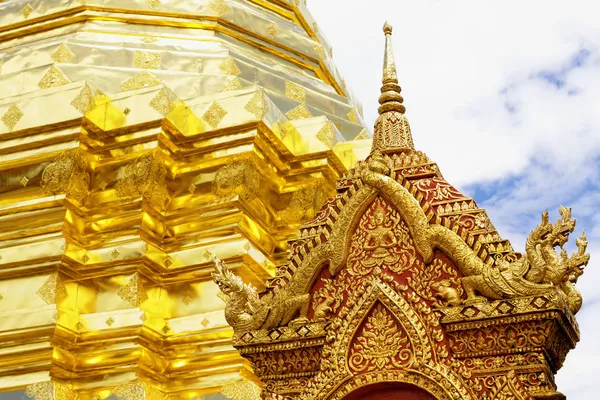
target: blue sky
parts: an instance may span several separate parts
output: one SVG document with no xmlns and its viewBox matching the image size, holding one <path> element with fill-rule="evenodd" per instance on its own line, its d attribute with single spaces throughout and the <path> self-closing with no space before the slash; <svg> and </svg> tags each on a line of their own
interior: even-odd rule
<svg viewBox="0 0 600 400">
<path fill-rule="evenodd" d="M 584 306 L 577 316 L 583 337 L 557 376 L 558 388 L 572 400 L 586 400 L 600 397 L 600 341 L 596 339 L 600 330 L 600 270 L 596 261 L 600 256 L 600 39 L 600 5 L 588 0 L 573 0 L 567 3 L 551 0 L 506 1 L 374 0 L 309 0 L 308 6 L 333 48 L 334 59 L 348 86 L 363 103 L 366 121 L 371 125 L 376 115 L 383 49 L 382 23 L 387 19 L 394 27 L 394 44 L 399 77 L 416 146 L 437 162 L 446 179 L 477 200 L 487 211 L 501 235 L 511 241 L 516 250 L 522 251 L 528 234 L 539 222 L 543 211 L 548 208 L 552 219 L 557 219 L 559 205 L 573 207 L 573 217 L 577 219 L 576 236 L 586 231 L 592 260 L 577 285 L 584 297 Z"/>
</svg>

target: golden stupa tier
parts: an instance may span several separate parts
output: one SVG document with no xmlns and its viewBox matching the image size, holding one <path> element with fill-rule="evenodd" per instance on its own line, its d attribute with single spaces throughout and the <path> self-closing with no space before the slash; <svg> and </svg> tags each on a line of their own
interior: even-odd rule
<svg viewBox="0 0 600 400">
<path fill-rule="evenodd" d="M 297 1 L 235 0 L 11 0 L 0 4 L 0 391 L 26 390 L 35 399 L 104 399 L 114 395 L 126 399 L 200 399 L 220 391 L 230 398 L 252 398 L 258 387 L 249 365 L 231 346 L 232 331 L 222 315 L 226 300 L 210 279 L 213 255 L 226 260 L 247 281 L 260 288 L 286 260 L 287 240 L 295 237 L 299 225 L 313 217 L 347 169 L 370 151 L 366 133 L 359 111 L 332 64 L 331 52 L 302 3 Z"/>
</svg>

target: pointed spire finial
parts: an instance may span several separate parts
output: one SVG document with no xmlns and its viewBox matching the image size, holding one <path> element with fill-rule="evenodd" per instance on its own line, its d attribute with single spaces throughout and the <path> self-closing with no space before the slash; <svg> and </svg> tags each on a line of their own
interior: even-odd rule
<svg viewBox="0 0 600 400">
<path fill-rule="evenodd" d="M 384 84 L 389 83 L 393 83 L 398 84 L 395 61 L 394 57 L 391 37 L 393 28 L 387 21 L 384 25 L 383 30 L 386 36 L 385 52 L 384 61 L 383 77 L 382 82 Z"/>
<path fill-rule="evenodd" d="M 383 27 L 386 38 L 381 95 L 379 99 L 380 106 L 378 110 L 379 116 L 375 124 L 372 152 L 377 151 L 415 151 L 409 124 L 404 115 L 406 110 L 403 104 L 403 99 L 401 95 L 401 88 L 398 83 L 395 60 L 393 52 L 392 38 L 392 27 L 387 21 Z"/>
</svg>

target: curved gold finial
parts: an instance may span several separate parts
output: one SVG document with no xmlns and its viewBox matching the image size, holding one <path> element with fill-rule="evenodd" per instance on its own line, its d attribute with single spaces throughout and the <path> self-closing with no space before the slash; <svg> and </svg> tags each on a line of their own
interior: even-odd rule
<svg viewBox="0 0 600 400">
<path fill-rule="evenodd" d="M 375 124 L 372 152 L 377 151 L 407 151 L 414 150 L 414 146 L 408 122 L 404 116 L 406 110 L 403 104 L 403 99 L 401 95 L 401 88 L 398 83 L 395 60 L 393 52 L 392 37 L 392 27 L 387 21 L 383 27 L 386 39 L 381 94 L 379 100 L 380 106 L 378 110 L 379 116 Z"/>
</svg>

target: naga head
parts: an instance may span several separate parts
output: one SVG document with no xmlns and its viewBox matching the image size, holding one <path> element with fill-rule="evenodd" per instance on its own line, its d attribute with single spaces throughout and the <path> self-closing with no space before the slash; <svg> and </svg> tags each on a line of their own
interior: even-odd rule
<svg viewBox="0 0 600 400">
<path fill-rule="evenodd" d="M 548 213 L 546 210 L 542 216 L 542 234 L 540 238 L 543 243 L 551 245 L 553 247 L 562 247 L 568 240 L 570 234 L 574 231 L 576 224 L 576 220 L 571 219 L 571 208 L 560 206 L 559 211 L 561 217 L 553 224 L 548 223 Z"/>
<path fill-rule="evenodd" d="M 585 253 L 588 242 L 585 233 L 582 233 L 580 237 L 576 241 L 577 251 L 573 253 L 571 257 L 568 256 L 566 250 L 562 249 L 561 256 L 563 263 L 568 266 L 567 280 L 572 283 L 576 283 L 579 277 L 583 274 L 585 266 L 587 266 L 591 255 Z"/>
<path fill-rule="evenodd" d="M 235 293 L 243 292 L 246 288 L 246 286 L 240 277 L 232 273 L 226 266 L 224 262 L 215 256 L 213 261 L 214 261 L 216 271 L 211 274 L 213 280 L 224 294 L 230 296 Z"/>
</svg>

